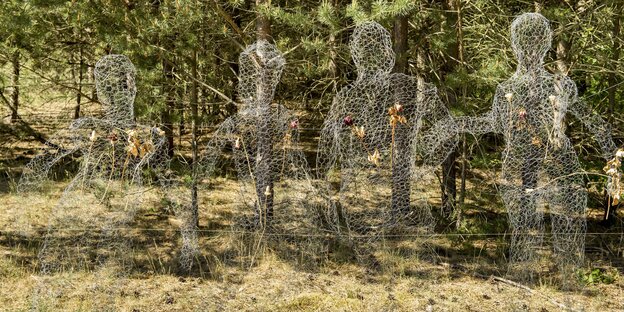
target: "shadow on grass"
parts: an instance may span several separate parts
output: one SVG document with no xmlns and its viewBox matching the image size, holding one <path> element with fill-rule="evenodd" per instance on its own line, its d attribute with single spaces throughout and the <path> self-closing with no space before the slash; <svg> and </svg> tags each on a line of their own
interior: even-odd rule
<svg viewBox="0 0 624 312">
<path fill-rule="evenodd" d="M 46 229 L 37 229 L 34 235 L 25 236 L 12 232 L 0 232 L 0 248 L 8 250 L 8 259 L 16 266 L 27 272 L 35 273 L 40 271 L 39 254 L 47 235 L 55 243 L 47 247 L 47 252 L 52 255 L 64 255 L 65 259 L 59 261 L 59 270 L 82 270 L 86 272 L 97 269 L 102 260 L 124 251 L 123 259 L 128 259 L 127 270 L 130 276 L 142 277 L 154 275 L 168 275 L 220 280 L 233 271 L 241 275 L 259 264 L 265 254 L 270 253 L 296 270 L 310 273 L 345 264 L 361 268 L 365 273 L 361 276 L 366 279 L 375 279 L 388 274 L 428 279 L 441 277 L 455 279 L 473 273 L 486 276 L 492 275 L 505 276 L 510 235 L 488 235 L 488 233 L 508 233 L 507 216 L 502 206 L 491 205 L 494 200 L 482 195 L 468 197 L 470 204 L 463 212 L 464 229 L 454 230 L 452 221 L 440 222 L 436 230 L 437 235 L 369 241 L 347 240 L 313 229 L 306 235 L 291 232 L 278 226 L 266 231 L 250 230 L 237 234 L 231 223 L 239 217 L 235 209 L 228 210 L 222 209 L 214 215 L 202 217 L 199 233 L 199 254 L 194 260 L 190 271 L 180 266 L 181 239 L 178 229 L 169 220 L 172 216 L 163 212 L 138 214 L 134 222 L 128 225 L 114 241 L 123 243 L 124 247 L 101 250 L 106 237 L 97 232 L 84 232 L 73 235 L 57 236 L 55 232 L 48 234 Z M 586 247 L 587 260 L 594 265 L 617 268 L 624 275 L 622 221 L 618 220 L 617 226 L 603 227 L 597 214 L 590 214 Z M 83 248 L 81 254 L 67 255 L 71 250 L 66 246 L 75 246 L 78 240 Z M 550 215 L 546 213 L 544 223 L 550 225 Z M 484 192 L 496 194 L 494 186 Z M 550 249 L 551 243 L 546 240 L 544 249 Z M 612 235 L 594 235 L 590 233 L 612 233 Z"/>
</svg>

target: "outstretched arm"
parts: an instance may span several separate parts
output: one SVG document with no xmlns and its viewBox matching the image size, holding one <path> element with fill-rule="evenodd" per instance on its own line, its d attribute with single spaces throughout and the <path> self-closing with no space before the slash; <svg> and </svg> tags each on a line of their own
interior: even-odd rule
<svg viewBox="0 0 624 312">
<path fill-rule="evenodd" d="M 614 157 L 617 147 L 612 138 L 610 125 L 605 122 L 599 115 L 593 112 L 585 102 L 579 99 L 574 99 L 571 103 L 569 109 L 571 113 L 583 123 L 585 127 L 587 127 L 592 134 L 599 145 L 602 153 L 603 158 L 608 160 Z"/>
<path fill-rule="evenodd" d="M 474 135 L 481 135 L 487 133 L 498 133 L 502 132 L 499 114 L 506 100 L 504 93 L 499 87 L 496 93 L 492 109 L 488 112 L 482 115 L 474 117 L 468 116 L 452 117 L 452 116 L 437 96 L 430 96 L 436 100 L 432 101 L 427 118 L 431 121 L 432 125 L 423 136 L 421 143 L 425 149 L 425 153 L 434 158 L 443 161 L 448 154 L 452 152 L 459 139 L 458 136 L 461 133 L 468 133 Z"/>
<path fill-rule="evenodd" d="M 506 94 L 502 86 L 498 85 L 495 93 L 491 110 L 486 113 L 479 116 L 472 117 L 470 116 L 463 116 L 455 118 L 459 134 L 460 133 L 467 133 L 476 136 L 488 133 L 498 133 L 502 134 L 504 126 L 501 124 L 504 108 L 509 106 L 509 102 L 513 99 L 513 94 Z"/>
<path fill-rule="evenodd" d="M 567 110 L 570 112 L 584 124 L 592 134 L 599 145 L 602 153 L 603 158 L 607 160 L 612 159 L 615 155 L 617 148 L 612 139 L 610 127 L 600 116 L 592 111 L 585 101 L 584 101 L 578 97 L 577 88 L 574 82 L 569 77 L 558 77 L 556 81 L 556 87 L 559 92 L 567 95 Z"/>
<path fill-rule="evenodd" d="M 229 143 L 232 147 L 232 149 L 237 150 L 244 148 L 243 138 L 238 135 L 237 129 L 242 121 L 238 119 L 237 114 L 228 118 L 219 125 L 212 134 L 212 138 L 199 151 L 199 158 L 198 162 L 195 166 L 195 178 L 200 181 L 214 177 L 220 165 L 224 154 L 224 150 Z"/>
<path fill-rule="evenodd" d="M 348 113 L 345 108 L 346 107 L 345 98 L 343 95 L 346 89 L 342 89 L 334 98 L 329 113 L 323 124 L 320 135 L 316 163 L 316 168 L 318 177 L 325 178 L 329 171 L 337 165 L 339 161 L 341 153 L 341 135 L 346 118 Z M 349 116 L 347 123 L 354 122 L 351 118 L 354 116 Z"/>
<path fill-rule="evenodd" d="M 17 192 L 21 193 L 39 189 L 44 181 L 48 179 L 50 169 L 58 162 L 67 156 L 72 154 L 80 149 L 81 145 L 74 141 L 74 145 L 68 148 L 62 148 L 60 144 L 56 141 L 59 141 L 60 135 L 56 134 L 46 142 L 46 145 L 49 149 L 42 154 L 35 157 L 25 167 L 17 187 Z"/>
<path fill-rule="evenodd" d="M 420 106 L 425 108 L 423 119 L 431 126 L 427 132 L 423 134 L 417 145 L 421 151 L 425 164 L 435 166 L 439 165 L 454 151 L 457 144 L 457 125 L 455 121 L 451 116 L 449 111 L 439 98 L 435 87 L 427 85 L 424 89 L 420 91 L 418 97 L 420 97 L 422 102 Z M 419 133 L 421 125 L 417 122 L 414 126 Z"/>
<path fill-rule="evenodd" d="M 74 120 L 70 125 L 70 129 L 74 130 L 81 129 L 102 129 L 113 128 L 114 122 L 108 120 L 91 117 L 85 117 Z"/>
</svg>

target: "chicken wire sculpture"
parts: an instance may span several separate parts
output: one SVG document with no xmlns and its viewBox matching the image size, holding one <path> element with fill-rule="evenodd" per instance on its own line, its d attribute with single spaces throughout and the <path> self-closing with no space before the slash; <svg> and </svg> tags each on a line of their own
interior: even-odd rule
<svg viewBox="0 0 624 312">
<path fill-rule="evenodd" d="M 260 40 L 244 50 L 239 58 L 240 73 L 239 77 L 238 96 L 240 103 L 238 113 L 228 118 L 218 127 L 201 153 L 202 175 L 209 178 L 218 174 L 218 170 L 233 163 L 240 188 L 240 195 L 235 201 L 239 218 L 233 222 L 237 230 L 250 231 L 264 230 L 279 231 L 292 234 L 310 227 L 307 221 L 308 212 L 303 208 L 303 201 L 310 192 L 307 164 L 302 151 L 298 144 L 299 134 L 299 120 L 280 104 L 271 103 L 285 63 L 283 56 L 277 48 L 265 40 Z"/>
<path fill-rule="evenodd" d="M 548 20 L 538 13 L 527 13 L 516 18 L 511 25 L 511 41 L 513 50 L 518 62 L 517 69 L 513 76 L 498 86 L 491 111 L 480 117 L 461 117 L 456 119 L 456 126 L 442 121 L 432 133 L 438 140 L 442 137 L 462 132 L 478 135 L 486 133 L 501 133 L 507 143 L 502 155 L 502 178 L 499 189 L 508 213 L 512 234 L 510 250 L 510 274 L 522 278 L 531 278 L 532 273 L 538 270 L 539 248 L 543 242 L 545 229 L 544 220 L 545 206 L 550 214 L 554 248 L 553 252 L 564 278 L 581 265 L 584 257 L 584 241 L 586 229 L 585 211 L 587 204 L 587 195 L 583 184 L 584 176 L 576 154 L 569 139 L 565 135 L 565 114 L 570 112 L 586 125 L 596 138 L 606 159 L 612 158 L 616 149 L 611 137 L 609 128 L 599 116 L 593 114 L 578 97 L 575 83 L 567 77 L 547 72 L 544 67 L 544 58 L 551 45 L 552 35 Z"/>
<path fill-rule="evenodd" d="M 179 226 L 181 242 L 181 247 L 179 251 L 178 263 L 180 268 L 185 273 L 190 273 L 200 254 L 198 238 L 198 227 L 199 221 L 197 197 L 193 195 L 193 185 L 189 183 L 181 176 L 176 174 L 172 166 L 173 158 L 169 157 L 165 149 L 158 154 L 158 160 L 150 167 L 153 173 L 155 179 L 159 182 L 157 186 L 160 191 L 160 198 L 166 201 L 167 209 L 174 214 L 176 218 L 176 222 Z M 166 149 L 166 144 L 162 144 L 162 148 Z"/>
<path fill-rule="evenodd" d="M 367 22 L 356 27 L 349 46 L 357 69 L 357 79 L 337 93 L 321 132 L 317 165 L 326 182 L 326 188 L 321 191 L 325 201 L 319 210 L 324 227 L 341 237 L 369 241 L 388 236 L 412 235 L 431 231 L 435 223 L 422 188 L 425 184 L 423 180 L 435 164 L 440 163 L 452 150 L 452 140 L 436 144 L 423 140 L 422 131 L 437 120 L 450 118 L 448 112 L 437 96 L 436 88 L 404 74 L 391 74 L 395 59 L 389 32 L 376 22 Z M 424 161 L 422 166 L 415 165 L 419 159 Z"/>
<path fill-rule="evenodd" d="M 45 153 L 36 157 L 27 165 L 18 185 L 18 192 L 26 192 L 41 188 L 53 169 L 65 158 L 73 157 L 79 163 L 77 173 L 65 188 L 59 201 L 52 210 L 44 243 L 39 253 L 39 265 L 43 274 L 85 269 L 96 269 L 103 274 L 113 273 L 117 278 L 130 268 L 135 256 L 127 242 L 134 238 L 129 225 L 147 195 L 144 178 L 147 174 L 162 172 L 167 163 L 166 152 L 163 151 L 165 140 L 163 131 L 155 127 L 148 127 L 136 124 L 134 120 L 133 104 L 136 92 L 134 67 L 128 58 L 122 55 L 107 55 L 97 62 L 94 72 L 98 98 L 103 105 L 104 115 L 103 119 L 88 117 L 75 120 L 67 130 L 56 133 L 49 142 Z M 46 284 L 38 290 L 50 294 L 47 298 L 54 298 L 55 286 Z"/>
</svg>

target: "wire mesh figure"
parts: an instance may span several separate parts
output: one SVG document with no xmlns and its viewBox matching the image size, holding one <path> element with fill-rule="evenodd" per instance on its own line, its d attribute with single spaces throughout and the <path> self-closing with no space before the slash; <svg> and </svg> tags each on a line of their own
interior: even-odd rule
<svg viewBox="0 0 624 312">
<path fill-rule="evenodd" d="M 136 124 L 134 120 L 133 103 L 136 93 L 134 65 L 124 55 L 107 55 L 98 61 L 95 67 L 95 78 L 98 97 L 103 106 L 104 118 L 85 117 L 75 120 L 68 129 L 57 133 L 52 138 L 45 153 L 35 157 L 27 166 L 18 185 L 18 193 L 40 189 L 58 164 L 70 157 L 78 162 L 78 171 L 65 188 L 59 201 L 52 210 L 44 243 L 39 253 L 39 261 L 42 274 L 48 274 L 77 269 L 97 269 L 105 275 L 112 271 L 117 277 L 130 267 L 132 252 L 127 243 L 131 234 L 124 229 L 134 218 L 134 214 L 147 195 L 144 187 L 146 171 L 152 171 L 166 162 L 164 147 L 164 134 L 160 129 Z M 46 283 L 39 291 L 53 292 L 52 286 Z M 55 296 L 45 296 L 49 299 Z M 111 302 L 101 302 L 105 305 Z"/>
<path fill-rule="evenodd" d="M 240 197 L 236 199 L 236 204 L 241 219 L 234 222 L 234 227 L 242 227 L 246 230 L 277 230 L 294 233 L 310 226 L 306 219 L 307 213 L 302 205 L 302 201 L 310 191 L 307 163 L 298 144 L 299 136 L 299 123 L 297 118 L 281 105 L 271 103 L 285 63 L 283 56 L 277 48 L 266 40 L 260 40 L 244 50 L 239 57 L 240 69 L 238 95 L 241 102 L 238 113 L 226 119 L 217 129 L 201 153 L 202 174 L 206 177 L 214 177 L 219 169 L 233 163 L 240 187 Z"/>
<path fill-rule="evenodd" d="M 576 86 L 568 77 L 547 72 L 544 67 L 544 58 L 551 45 L 552 35 L 548 20 L 538 13 L 526 13 L 516 18 L 511 25 L 511 37 L 512 47 L 518 61 L 517 69 L 513 76 L 498 86 L 491 111 L 480 117 L 461 117 L 457 119 L 458 129 L 452 129 L 443 122 L 438 125 L 434 135 L 439 137 L 454 132 L 466 132 L 476 135 L 487 133 L 501 133 L 504 137 L 506 146 L 502 154 L 502 181 L 499 189 L 508 212 L 512 235 L 510 251 L 510 274 L 522 278 L 529 278 L 537 268 L 538 248 L 543 242 L 544 230 L 544 213 L 539 204 L 547 204 L 551 218 L 554 252 L 563 278 L 582 264 L 584 253 L 584 240 L 586 229 L 585 211 L 587 203 L 587 195 L 583 183 L 582 170 L 575 152 L 565 133 L 565 114 L 570 112 L 586 125 L 599 143 L 605 158 L 609 159 L 614 155 L 616 148 L 611 138 L 609 128 L 599 116 L 593 115 L 586 105 L 578 98 Z"/>
<path fill-rule="evenodd" d="M 163 150 L 158 153 L 158 158 L 151 167 L 155 180 L 157 180 L 161 198 L 167 202 L 167 209 L 173 212 L 180 230 L 181 246 L 178 257 L 179 267 L 183 273 L 190 273 L 200 254 L 198 235 L 198 231 L 199 219 L 197 203 L 194 199 L 193 195 L 192 184 L 174 171 L 174 162 L 175 158 L 169 157 L 167 151 Z M 160 146 L 166 149 L 166 144 Z"/>
<path fill-rule="evenodd" d="M 431 172 L 431 165 L 442 161 L 444 156 L 435 154 L 443 150 L 442 144 L 437 144 L 438 150 L 421 146 L 430 143 L 422 140 L 422 130 L 435 121 L 449 117 L 448 112 L 438 99 L 436 88 L 403 74 L 391 74 L 395 59 L 389 32 L 376 22 L 369 22 L 356 26 L 349 45 L 357 71 L 357 79 L 344 88 L 336 95 L 322 129 L 317 160 L 317 165 L 327 184 L 322 193 L 326 200 L 319 212 L 325 227 L 342 237 L 353 239 L 375 240 L 387 234 L 397 235 L 431 231 L 435 223 L 429 206 L 416 186 L 424 185 L 413 183 Z M 415 166 L 417 158 L 425 159 L 428 166 Z M 450 146 L 453 142 L 443 142 Z"/>
</svg>

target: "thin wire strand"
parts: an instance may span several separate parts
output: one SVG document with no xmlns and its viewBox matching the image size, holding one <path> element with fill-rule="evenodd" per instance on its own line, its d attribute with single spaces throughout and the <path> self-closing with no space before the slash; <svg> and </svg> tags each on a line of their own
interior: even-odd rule
<svg viewBox="0 0 624 312">
<path fill-rule="evenodd" d="M 496 236 L 510 236 L 512 232 L 494 232 L 492 233 L 431 233 L 415 234 L 411 233 L 401 234 L 386 234 L 385 237 L 457 237 Z M 159 232 L 172 231 L 179 232 L 181 229 L 171 228 L 147 228 L 125 227 L 118 227 L 105 230 L 115 230 L 148 231 Z M 207 229 L 198 229 L 195 231 L 205 233 L 252 234 L 257 234 L 257 231 L 231 230 Z M 315 237 L 332 237 L 331 233 L 322 234 L 288 233 L 264 233 L 264 235 L 275 236 Z M 63 228 L 62 231 L 76 232 L 85 231 L 104 231 L 103 229 L 93 228 Z M 589 232 L 584 235 L 596 236 L 603 235 L 624 235 L 624 232 Z M 552 234 L 546 233 L 516 233 L 522 235 L 543 236 L 552 236 Z M 5 235 L 8 233 L 21 233 L 24 231 L 16 230 L 0 230 L 0 235 Z M 359 234 L 351 236 L 362 238 L 375 237 L 378 235 L 367 235 Z M 557 233 L 557 235 L 578 235 L 578 233 Z"/>
</svg>

